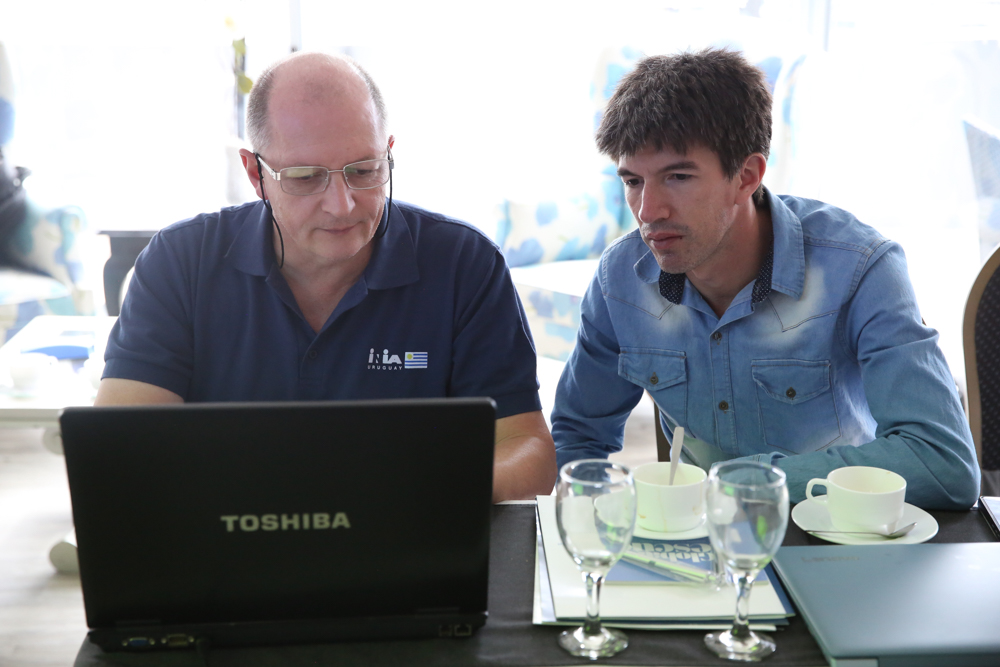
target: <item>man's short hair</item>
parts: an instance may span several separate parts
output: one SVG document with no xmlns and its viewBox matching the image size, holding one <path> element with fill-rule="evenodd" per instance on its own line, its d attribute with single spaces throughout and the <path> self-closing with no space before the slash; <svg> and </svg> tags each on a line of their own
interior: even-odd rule
<svg viewBox="0 0 1000 667">
<path fill-rule="evenodd" d="M 247 136 L 254 151 L 259 153 L 265 150 L 271 139 L 268 118 L 268 107 L 276 70 L 290 59 L 310 55 L 300 52 L 284 58 L 268 66 L 262 73 L 254 84 L 248 97 L 246 117 Z M 378 116 L 380 129 L 384 134 L 387 129 L 387 113 L 383 97 L 377 85 L 365 69 L 353 59 L 346 56 L 335 56 L 319 54 L 331 59 L 338 59 L 347 63 L 364 81 Z"/>
<path fill-rule="evenodd" d="M 598 149 L 616 161 L 651 146 L 657 150 L 669 148 L 681 154 L 697 144 L 706 147 L 718 155 L 723 171 L 728 178 L 734 177 L 751 154 L 760 153 L 768 157 L 772 123 L 772 98 L 762 71 L 748 62 L 740 53 L 723 49 L 710 48 L 699 52 L 644 58 L 622 79 L 609 102 L 596 137 Z M 763 191 L 759 188 L 753 199 L 758 204 Z"/>
</svg>

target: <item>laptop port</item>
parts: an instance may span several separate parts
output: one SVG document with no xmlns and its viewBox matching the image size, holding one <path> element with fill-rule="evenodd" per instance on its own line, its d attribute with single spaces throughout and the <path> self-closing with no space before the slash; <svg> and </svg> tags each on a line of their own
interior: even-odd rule
<svg viewBox="0 0 1000 667">
<path fill-rule="evenodd" d="M 149 648 L 155 645 L 155 639 L 147 637 L 132 637 L 122 641 L 122 646 L 129 648 Z"/>
<path fill-rule="evenodd" d="M 438 635 L 440 637 L 468 637 L 472 635 L 473 631 L 471 624 L 454 624 L 452 625 L 440 625 Z"/>
<path fill-rule="evenodd" d="M 194 637 L 184 634 L 171 634 L 161 639 L 161 643 L 168 648 L 186 648 L 191 646 L 194 642 Z"/>
</svg>

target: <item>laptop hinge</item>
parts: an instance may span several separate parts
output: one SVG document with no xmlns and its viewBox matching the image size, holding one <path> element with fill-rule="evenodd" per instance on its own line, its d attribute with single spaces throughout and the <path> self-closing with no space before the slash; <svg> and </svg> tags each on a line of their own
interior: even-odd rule
<svg viewBox="0 0 1000 667">
<path fill-rule="evenodd" d="M 456 606 L 450 607 L 442 607 L 420 608 L 414 612 L 418 614 L 437 615 L 456 614 L 460 613 L 460 608 Z"/>
<path fill-rule="evenodd" d="M 114 626 L 117 628 L 142 627 L 155 626 L 162 625 L 162 621 L 159 619 L 130 619 L 126 620 L 119 620 L 115 621 Z"/>
</svg>

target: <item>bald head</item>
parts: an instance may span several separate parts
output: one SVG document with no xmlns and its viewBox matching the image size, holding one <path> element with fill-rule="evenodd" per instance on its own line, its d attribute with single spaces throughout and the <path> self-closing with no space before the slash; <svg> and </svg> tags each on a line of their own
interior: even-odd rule
<svg viewBox="0 0 1000 667">
<path fill-rule="evenodd" d="M 377 86 L 370 76 L 357 62 L 347 57 L 320 53 L 300 52 L 291 55 L 271 65 L 263 72 L 254 85 L 249 96 L 247 110 L 247 126 L 248 136 L 254 151 L 258 153 L 264 152 L 272 139 L 271 114 L 272 101 L 278 99 L 282 105 L 308 105 L 334 103 L 349 99 L 367 98 L 382 134 L 386 133 L 386 112 L 383 98 Z"/>
</svg>

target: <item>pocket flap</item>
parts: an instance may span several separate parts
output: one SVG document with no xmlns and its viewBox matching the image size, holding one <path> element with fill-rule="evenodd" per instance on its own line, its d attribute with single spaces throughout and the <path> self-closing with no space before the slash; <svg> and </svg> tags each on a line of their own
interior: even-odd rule
<svg viewBox="0 0 1000 667">
<path fill-rule="evenodd" d="M 789 404 L 801 403 L 830 390 L 830 361 L 791 360 L 782 360 L 752 361 L 752 376 L 757 385 L 765 391 L 772 399 Z"/>
<path fill-rule="evenodd" d="M 668 350 L 639 348 L 622 348 L 619 357 L 619 376 L 652 392 L 686 382 L 686 356 L 684 352 Z"/>
</svg>

